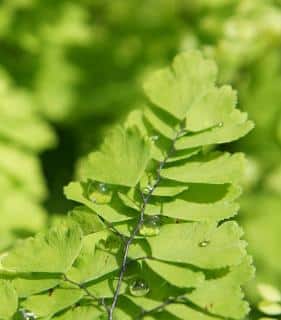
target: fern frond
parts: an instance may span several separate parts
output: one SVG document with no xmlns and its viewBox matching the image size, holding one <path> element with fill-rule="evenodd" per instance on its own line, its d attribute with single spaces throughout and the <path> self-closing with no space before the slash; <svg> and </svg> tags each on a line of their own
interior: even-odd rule
<svg viewBox="0 0 281 320">
<path fill-rule="evenodd" d="M 171 68 L 166 68 L 151 75 L 143 86 L 149 100 L 144 108 L 131 114 L 123 127 L 116 127 L 106 139 L 100 150 L 90 154 L 82 168 L 82 181 L 72 183 L 64 189 L 67 198 L 83 205 L 69 213 L 69 221 L 20 244 L 1 258 L 1 267 L 4 273 L 9 275 L 11 282 L 21 299 L 19 308 L 33 312 L 36 317 L 52 319 L 172 319 L 243 319 L 248 311 L 248 304 L 244 301 L 241 286 L 252 276 L 253 267 L 245 249 L 246 243 L 241 239 L 243 232 L 236 222 L 229 220 L 237 213 L 238 207 L 236 200 L 240 194 L 239 181 L 243 173 L 244 157 L 240 154 L 230 154 L 222 152 L 212 152 L 209 146 L 234 140 L 246 134 L 253 126 L 246 116 L 235 108 L 236 94 L 228 87 L 216 88 L 216 65 L 211 61 L 204 59 L 200 53 L 191 51 L 177 56 Z"/>
</svg>

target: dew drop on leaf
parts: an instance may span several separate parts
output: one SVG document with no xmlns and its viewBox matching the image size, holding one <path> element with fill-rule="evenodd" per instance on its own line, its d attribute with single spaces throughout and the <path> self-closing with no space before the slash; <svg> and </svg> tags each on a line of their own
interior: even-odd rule
<svg viewBox="0 0 281 320">
<path fill-rule="evenodd" d="M 144 193 L 148 194 L 149 193 L 153 190 L 153 187 L 150 185 L 146 186 L 144 189 Z"/>
<path fill-rule="evenodd" d="M 99 183 L 99 189 L 101 193 L 107 193 L 108 192 L 108 188 L 106 184 L 102 183 Z"/>
<path fill-rule="evenodd" d="M 139 297 L 144 296 L 148 294 L 150 290 L 148 285 L 146 281 L 145 280 L 140 278 L 135 278 L 137 279 L 132 280 L 129 287 L 131 295 Z"/>
<path fill-rule="evenodd" d="M 223 122 L 219 122 L 218 125 L 219 128 L 223 127 L 224 123 Z"/>
<path fill-rule="evenodd" d="M 151 141 L 156 141 L 160 138 L 159 137 L 158 135 L 154 135 L 150 137 Z"/>
<path fill-rule="evenodd" d="M 139 231 L 139 234 L 143 236 L 155 236 L 159 234 L 160 232 L 161 221 L 159 216 L 157 215 L 149 217 L 148 217 L 145 219 L 143 224 Z"/>
<path fill-rule="evenodd" d="M 35 314 L 34 313 L 24 309 L 21 309 L 20 312 L 21 313 L 23 318 L 27 320 L 35 320 L 37 318 Z"/>
<path fill-rule="evenodd" d="M 97 204 L 105 204 L 110 202 L 112 198 L 112 190 L 110 190 L 109 186 L 104 183 L 100 183 L 91 181 L 88 186 L 88 198 L 93 202 Z"/>
<path fill-rule="evenodd" d="M 205 240 L 199 243 L 200 248 L 201 247 L 206 247 L 211 243 L 209 241 Z"/>
</svg>

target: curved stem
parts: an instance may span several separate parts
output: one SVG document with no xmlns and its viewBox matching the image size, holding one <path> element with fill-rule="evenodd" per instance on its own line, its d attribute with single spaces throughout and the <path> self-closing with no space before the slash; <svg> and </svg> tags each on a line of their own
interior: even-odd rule
<svg viewBox="0 0 281 320">
<path fill-rule="evenodd" d="M 176 141 L 182 133 L 182 131 L 178 131 L 176 135 L 172 142 L 171 146 L 164 159 L 159 164 L 157 171 L 157 177 L 153 185 L 148 188 L 149 192 L 146 194 L 141 193 L 143 201 L 138 222 L 131 235 L 125 243 L 124 249 L 124 253 L 121 266 L 117 285 L 114 294 L 112 303 L 108 311 L 108 320 L 113 320 L 113 314 L 117 304 L 119 296 L 122 283 L 127 267 L 127 263 L 129 250 L 131 245 L 143 224 L 144 222 L 144 218 L 146 207 L 157 186 L 158 186 L 161 180 L 161 170 L 163 169 L 171 155 L 174 151 L 174 146 Z"/>
<path fill-rule="evenodd" d="M 64 281 L 69 283 L 73 285 L 78 287 L 80 289 L 84 291 L 86 295 L 95 301 L 99 302 L 106 310 L 108 310 L 108 306 L 105 303 L 104 298 L 100 298 L 100 299 L 94 296 L 84 285 L 69 278 L 64 274 L 63 275 L 63 279 Z"/>
</svg>

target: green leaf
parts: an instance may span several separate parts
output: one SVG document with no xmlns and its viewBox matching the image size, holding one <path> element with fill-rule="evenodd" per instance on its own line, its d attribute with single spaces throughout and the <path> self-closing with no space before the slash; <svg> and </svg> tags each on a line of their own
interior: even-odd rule
<svg viewBox="0 0 281 320">
<path fill-rule="evenodd" d="M 244 295 L 241 288 L 241 285 L 248 281 L 253 275 L 253 269 L 251 265 L 251 260 L 247 259 L 244 259 L 241 265 L 232 267 L 229 273 L 222 277 L 215 279 L 208 280 L 190 294 L 188 295 L 188 299 L 198 306 L 213 314 L 222 316 L 226 318 L 243 319 L 249 313 L 249 306 L 247 302 L 243 301 Z"/>
<path fill-rule="evenodd" d="M 115 316 L 116 320 L 129 320 L 134 319 L 137 315 L 141 313 L 141 308 L 135 304 L 129 299 L 126 297 L 121 295 L 119 298 L 119 302 L 117 307 L 116 309 Z"/>
<path fill-rule="evenodd" d="M 3 280 L 0 280 L 0 295 L 1 299 L 0 308 L 0 318 L 3 319 L 8 319 L 13 316 L 13 314 L 17 311 L 18 303 L 18 297 L 16 292 L 14 288 L 11 283 L 11 282 Z"/>
<path fill-rule="evenodd" d="M 212 88 L 203 96 L 194 103 L 188 113 L 186 120 L 186 129 L 192 132 L 196 132 L 212 128 L 212 127 L 225 125 L 225 121 L 229 121 L 231 114 L 234 110 L 237 100 L 236 92 L 229 86 L 225 86 L 218 88 Z"/>
<path fill-rule="evenodd" d="M 86 320 L 90 320 L 99 319 L 99 318 L 103 313 L 99 308 L 92 305 L 90 306 L 80 306 L 73 308 L 69 309 L 65 312 L 61 314 L 54 317 L 53 319 L 60 320 L 77 320 L 81 319 Z"/>
<path fill-rule="evenodd" d="M 249 306 L 247 302 L 243 301 L 244 295 L 241 289 L 241 285 L 243 285 L 253 277 L 253 272 L 252 261 L 249 257 L 245 257 L 239 265 L 231 267 L 228 273 L 217 278 L 207 280 L 200 286 L 190 293 L 186 295 L 187 300 L 187 304 L 180 306 L 175 304 L 167 307 L 166 309 L 177 316 L 182 316 L 186 317 L 187 315 L 196 319 L 208 320 L 225 318 L 228 319 L 244 319 L 249 311 Z"/>
<path fill-rule="evenodd" d="M 162 179 L 164 180 L 160 181 L 157 187 L 153 193 L 153 197 L 154 196 L 175 197 L 177 195 L 188 189 L 188 185 L 180 183 L 170 180 Z M 148 188 L 152 187 L 155 182 L 156 178 L 152 176 L 149 176 L 145 173 L 140 182 L 140 186 L 144 193 L 147 193 L 151 190 Z"/>
<path fill-rule="evenodd" d="M 175 137 L 175 132 L 176 128 L 178 125 L 178 121 L 175 121 L 168 113 L 168 115 L 163 112 L 163 114 L 160 113 L 159 110 L 155 110 L 152 108 L 145 108 L 144 113 L 145 118 L 148 123 L 152 126 L 155 131 L 156 129 L 156 135 L 154 136 L 154 140 L 158 141 L 159 137 L 157 134 L 158 133 L 171 140 Z"/>
<path fill-rule="evenodd" d="M 141 307 L 145 306 L 145 308 L 150 309 L 154 308 L 170 297 L 179 295 L 184 293 L 187 289 L 179 288 L 171 284 L 163 277 L 158 273 L 154 272 L 154 270 L 150 269 L 146 263 L 147 262 L 140 262 L 142 263 L 133 266 L 129 266 L 128 272 L 131 277 L 129 281 L 129 289 L 126 293 L 126 296 L 133 302 L 137 305 Z M 135 282 L 137 280 L 146 285 L 147 289 L 146 294 L 134 294 L 134 290 L 132 290 L 132 286 Z"/>
<path fill-rule="evenodd" d="M 144 278 L 151 291 L 146 295 L 142 297 L 138 297 L 130 296 L 130 300 L 141 307 L 145 306 L 146 310 L 157 308 L 162 304 L 161 301 L 167 301 L 168 298 L 172 299 L 177 296 L 182 296 L 181 305 L 176 303 L 169 303 L 161 308 L 160 312 L 166 310 L 182 319 L 186 319 L 186 315 L 195 316 L 191 319 L 220 319 L 224 318 L 239 319 L 243 318 L 249 311 L 248 304 L 243 301 L 243 295 L 241 289 L 241 285 L 248 281 L 253 275 L 252 259 L 245 257 L 240 265 L 231 267 L 229 272 L 213 273 L 211 278 L 203 282 L 202 278 L 195 289 L 182 291 L 178 289 L 167 286 L 165 282 L 166 277 L 160 278 L 144 266 Z M 169 279 L 175 280 L 179 287 L 183 287 L 185 278 L 182 273 L 184 269 L 180 271 L 176 268 L 174 274 L 169 272 Z M 162 269 L 161 265 L 155 266 L 161 270 L 155 270 L 156 273 L 160 274 Z M 152 319 L 158 319 L 156 312 L 151 314 Z M 145 262 L 150 264 L 153 260 L 148 260 Z M 165 272 L 161 274 L 166 276 Z"/>
<path fill-rule="evenodd" d="M 177 319 L 187 319 L 205 320 L 209 320 L 222 319 L 219 315 L 215 315 L 211 313 L 208 313 L 206 310 L 202 309 L 197 310 L 195 305 L 193 309 L 187 305 L 183 304 L 172 304 L 168 306 L 165 309 L 172 314 L 177 317 Z"/>
<path fill-rule="evenodd" d="M 34 272 L 63 273 L 67 272 L 78 255 L 80 251 L 82 243 L 82 232 L 80 228 L 77 224 L 62 224 L 52 228 L 47 232 L 38 234 L 35 238 L 31 238 L 21 241 L 6 255 L 2 258 L 2 268 L 11 271 L 25 273 Z"/>
<path fill-rule="evenodd" d="M 214 62 L 203 58 L 200 52 L 194 51 L 179 54 L 174 60 L 171 68 L 165 68 L 152 74 L 147 80 L 144 85 L 144 88 L 147 95 L 154 104 L 181 120 L 185 118 L 192 105 L 212 87 L 216 78 L 217 73 L 217 69 Z"/>
<path fill-rule="evenodd" d="M 115 277 L 112 276 L 111 278 L 107 279 L 100 279 L 87 283 L 86 287 L 89 291 L 93 295 L 98 298 L 112 298 L 114 295 L 115 289 L 117 285 L 118 279 L 116 273 Z M 127 284 L 123 281 L 120 288 L 120 295 L 124 293 L 127 288 Z"/>
<path fill-rule="evenodd" d="M 76 222 L 80 227 L 83 232 L 84 236 L 89 234 L 98 232 L 106 228 L 106 227 L 99 217 L 95 216 L 92 211 L 86 207 L 82 206 L 73 209 L 69 214 L 69 218 Z"/>
<path fill-rule="evenodd" d="M 119 268 L 117 251 L 118 252 L 121 244 L 119 239 L 107 230 L 99 232 L 84 237 L 83 240 L 81 252 L 75 261 L 72 267 L 67 274 L 68 278 L 77 282 L 82 283 L 88 282 L 97 279 L 110 273 L 116 270 Z"/>
<path fill-rule="evenodd" d="M 61 281 L 61 278 L 59 278 L 44 276 L 44 274 L 36 274 L 32 273 L 34 274 L 27 275 L 13 279 L 12 283 L 17 292 L 17 293 L 20 298 L 24 298 L 47 290 L 53 288 L 58 285 Z"/>
<path fill-rule="evenodd" d="M 165 261 L 191 264 L 201 268 L 209 269 L 216 268 L 222 268 L 227 266 L 239 264 L 245 254 L 245 242 L 240 240 L 242 232 L 235 222 L 226 222 L 218 227 L 214 224 L 204 223 L 187 223 L 166 225 L 162 226 L 158 236 L 147 238 L 149 244 L 154 258 L 160 259 Z"/>
<path fill-rule="evenodd" d="M 243 154 L 237 154 L 231 155 L 227 153 L 223 153 L 223 154 L 215 152 L 208 156 L 199 156 L 190 160 L 186 161 L 184 164 L 162 170 L 162 177 L 182 182 L 197 183 L 221 184 L 228 183 L 238 183 L 241 179 L 242 174 L 243 176 L 244 164 L 245 160 Z"/>
<path fill-rule="evenodd" d="M 201 271 L 191 269 L 187 265 L 173 264 L 151 259 L 147 259 L 146 262 L 151 269 L 171 284 L 181 288 L 187 288 L 196 287 L 202 284 L 204 280 L 204 275 Z"/>
<path fill-rule="evenodd" d="M 245 135 L 255 127 L 251 121 L 244 121 L 246 122 L 236 124 L 233 122 L 226 124 L 222 127 L 215 127 L 205 131 L 195 134 L 185 136 L 178 140 L 175 144 L 175 148 L 178 150 L 183 150 L 187 148 L 193 148 L 201 146 L 226 143 L 237 140 Z"/>
<path fill-rule="evenodd" d="M 188 190 L 182 193 L 175 198 L 165 198 L 157 196 L 154 196 L 146 207 L 145 214 L 148 215 L 160 215 L 177 219 L 192 221 L 218 221 L 232 217 L 237 213 L 239 206 L 235 201 L 241 194 L 241 188 L 237 186 L 224 184 L 225 185 L 194 184 L 190 184 L 187 186 Z M 119 193 L 119 196 L 125 205 L 132 209 L 140 211 L 141 207 L 141 200 L 139 196 L 133 193 L 123 194 Z"/>
<path fill-rule="evenodd" d="M 31 312 L 35 314 L 36 318 L 44 317 L 48 317 L 53 315 L 60 311 L 61 311 L 73 305 L 83 297 L 84 293 L 81 289 L 61 288 L 57 288 L 55 290 L 41 294 L 36 295 L 28 297 L 27 299 L 22 302 L 22 306 L 27 310 L 33 311 Z"/>
<path fill-rule="evenodd" d="M 148 205 L 145 213 L 148 215 L 153 215 L 157 214 L 177 219 L 192 221 L 218 221 L 229 218 L 235 215 L 239 209 L 239 205 L 234 202 L 241 193 L 241 188 L 227 185 L 218 185 L 220 188 L 210 185 L 199 185 L 190 185 L 189 190 L 180 195 L 177 199 L 169 201 L 161 201 L 161 199 L 157 198 Z"/>
<path fill-rule="evenodd" d="M 110 204 L 99 205 L 94 203 L 93 201 L 89 200 L 86 194 L 85 188 L 83 188 L 83 184 L 78 182 L 72 182 L 64 188 L 64 192 L 68 200 L 69 199 L 83 204 L 87 207 L 93 210 L 95 213 L 99 215 L 107 221 L 116 222 L 127 220 L 131 217 L 127 216 L 124 212 L 124 208 L 120 207 L 120 202 L 114 196 Z"/>
<path fill-rule="evenodd" d="M 147 165 L 150 158 L 150 144 L 148 140 L 144 140 L 136 127 L 125 130 L 120 127 L 116 127 L 106 138 L 102 146 L 100 151 L 94 152 L 89 155 L 87 162 L 82 173 L 81 174 L 83 178 L 91 179 L 110 184 L 120 185 L 132 187 L 136 185 L 140 179 Z"/>
</svg>

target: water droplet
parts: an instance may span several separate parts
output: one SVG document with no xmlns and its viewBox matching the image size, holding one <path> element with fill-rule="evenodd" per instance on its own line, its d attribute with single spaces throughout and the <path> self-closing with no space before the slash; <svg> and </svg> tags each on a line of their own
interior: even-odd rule
<svg viewBox="0 0 281 320">
<path fill-rule="evenodd" d="M 219 128 L 223 127 L 224 123 L 223 122 L 219 122 L 218 125 Z"/>
<path fill-rule="evenodd" d="M 158 135 L 154 135 L 150 137 L 151 141 L 156 141 L 160 138 L 159 137 Z"/>
<path fill-rule="evenodd" d="M 201 247 L 205 247 L 209 245 L 210 241 L 205 240 L 199 243 L 200 248 Z"/>
<path fill-rule="evenodd" d="M 139 297 L 144 296 L 148 294 L 150 290 L 148 285 L 146 281 L 140 278 L 138 278 L 133 280 L 132 281 L 129 287 L 131 295 Z"/>
<path fill-rule="evenodd" d="M 100 192 L 105 193 L 109 192 L 108 191 L 108 188 L 106 184 L 102 183 L 99 183 L 99 188 Z"/>
<path fill-rule="evenodd" d="M 29 320 L 35 320 L 37 318 L 35 314 L 34 313 L 24 309 L 21 309 L 20 311 L 24 319 Z"/>
<path fill-rule="evenodd" d="M 159 234 L 160 230 L 161 220 L 159 216 L 157 215 L 153 216 L 148 217 L 145 219 L 143 224 L 139 231 L 139 234 L 143 236 L 155 236 Z"/>
<path fill-rule="evenodd" d="M 93 202 L 99 204 L 105 204 L 110 202 L 112 198 L 112 192 L 109 187 L 109 186 L 103 183 L 99 183 L 94 181 L 90 181 L 88 187 L 88 198 Z"/>
<path fill-rule="evenodd" d="M 153 190 L 153 186 L 149 185 L 144 188 L 144 193 L 146 193 L 146 194 L 152 191 Z"/>
</svg>

